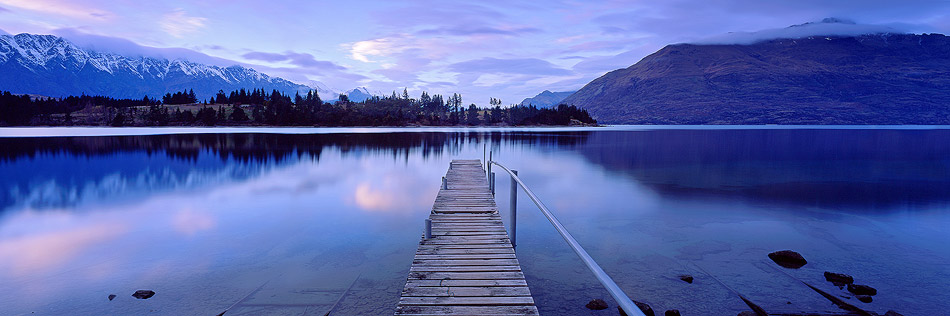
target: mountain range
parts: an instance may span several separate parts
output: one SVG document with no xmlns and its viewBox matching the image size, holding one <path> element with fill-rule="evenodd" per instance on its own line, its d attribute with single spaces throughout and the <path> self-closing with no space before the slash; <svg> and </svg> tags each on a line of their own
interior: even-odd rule
<svg viewBox="0 0 950 316">
<path fill-rule="evenodd" d="M 240 89 L 252 89 L 277 90 L 290 95 L 316 90 L 324 100 L 336 100 L 339 93 L 314 80 L 308 86 L 261 73 L 253 69 L 238 65 L 223 67 L 196 63 L 181 59 L 172 60 L 141 56 L 133 57 L 82 48 L 63 38 L 50 35 L 36 35 L 23 33 L 16 35 L 0 35 L 0 89 L 18 94 L 32 94 L 53 97 L 61 97 L 71 95 L 100 95 L 118 98 L 141 98 L 146 95 L 152 98 L 159 98 L 166 93 L 193 89 L 199 100 L 211 97 L 220 90 L 227 92 Z M 351 100 L 364 100 L 372 95 L 364 88 L 358 88 L 347 92 Z"/>
<path fill-rule="evenodd" d="M 543 108 L 556 106 L 563 100 L 567 97 L 576 92 L 577 91 L 552 92 L 548 90 L 545 90 L 532 98 L 526 98 L 519 104 L 525 106 L 532 105 Z"/>
<path fill-rule="evenodd" d="M 880 33 L 851 36 L 810 36 L 799 38 L 765 40 L 747 44 L 678 44 L 666 46 L 629 67 L 612 71 L 592 81 L 562 101 L 588 110 L 599 122 L 613 124 L 950 124 L 950 37 L 938 34 L 909 34 Z"/>
</svg>

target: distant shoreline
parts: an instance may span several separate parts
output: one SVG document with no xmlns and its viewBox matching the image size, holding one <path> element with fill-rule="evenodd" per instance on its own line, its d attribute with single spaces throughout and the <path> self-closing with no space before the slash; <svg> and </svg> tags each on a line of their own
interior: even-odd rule
<svg viewBox="0 0 950 316">
<path fill-rule="evenodd" d="M 516 132 L 521 131 L 548 132 L 637 131 L 670 130 L 831 130 L 949 130 L 950 125 L 600 125 L 598 126 L 491 126 L 454 126 L 374 127 L 206 127 L 33 127 L 0 127 L 0 138 L 33 137 L 82 137 L 105 136 L 136 136 L 190 134 L 239 134 L 244 133 L 255 134 L 343 134 L 347 133 L 360 134 L 384 133 L 455 132 Z"/>
</svg>

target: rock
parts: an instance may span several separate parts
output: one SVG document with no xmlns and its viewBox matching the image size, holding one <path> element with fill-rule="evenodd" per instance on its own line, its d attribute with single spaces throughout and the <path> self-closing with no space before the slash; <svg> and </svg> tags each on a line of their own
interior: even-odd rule
<svg viewBox="0 0 950 316">
<path fill-rule="evenodd" d="M 108 296 L 109 301 L 111 301 L 116 297 L 118 296 L 114 294 L 111 294 L 109 295 Z"/>
<path fill-rule="evenodd" d="M 885 316 L 905 316 L 892 310 L 888 310 L 884 315 Z"/>
<path fill-rule="evenodd" d="M 646 303 L 641 302 L 637 301 L 633 301 L 642 312 L 647 316 L 655 316 L 655 314 L 651 307 Z"/>
<path fill-rule="evenodd" d="M 692 284 L 694 279 L 694 277 L 690 275 L 680 275 L 679 278 L 680 279 L 685 282 Z"/>
<path fill-rule="evenodd" d="M 743 311 L 736 315 L 739 316 L 757 316 L 757 314 L 755 312 L 751 311 Z"/>
<path fill-rule="evenodd" d="M 132 294 L 132 296 L 138 299 L 147 299 L 155 295 L 155 292 L 151 290 L 137 290 L 136 292 Z"/>
<path fill-rule="evenodd" d="M 797 269 L 808 263 L 799 253 L 789 250 L 781 250 L 783 251 L 778 251 L 768 254 L 768 257 L 774 261 L 774 262 L 783 267 L 793 269 Z"/>
<path fill-rule="evenodd" d="M 594 299 L 585 305 L 588 309 L 595 310 L 602 310 L 608 308 L 608 305 L 604 300 L 600 299 Z"/>
<path fill-rule="evenodd" d="M 672 310 L 667 310 L 664 314 L 664 316 L 681 316 L 680 312 L 678 310 L 674 309 Z"/>
<path fill-rule="evenodd" d="M 876 295 L 877 292 L 875 288 L 866 285 L 862 285 L 848 284 L 847 289 L 850 292 L 856 295 L 872 295 L 870 296 Z"/>
<path fill-rule="evenodd" d="M 871 303 L 873 299 L 872 298 L 871 296 L 867 295 L 855 295 L 856 298 L 860 301 L 866 303 Z"/>
<path fill-rule="evenodd" d="M 844 274 L 834 273 L 826 271 L 824 272 L 824 276 L 827 281 L 832 282 L 836 286 L 842 286 L 848 284 L 853 284 L 853 277 L 849 275 Z"/>
</svg>

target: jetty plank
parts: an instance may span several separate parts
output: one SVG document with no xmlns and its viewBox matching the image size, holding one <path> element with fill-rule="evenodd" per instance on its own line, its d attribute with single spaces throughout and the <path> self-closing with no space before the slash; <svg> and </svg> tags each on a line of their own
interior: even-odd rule
<svg viewBox="0 0 950 316">
<path fill-rule="evenodd" d="M 446 175 L 446 189 L 440 189 L 429 217 L 432 222 L 432 239 L 421 239 L 408 276 L 394 315 L 539 315 L 510 241 L 489 188 L 485 172 L 479 160 L 453 160 Z"/>
</svg>

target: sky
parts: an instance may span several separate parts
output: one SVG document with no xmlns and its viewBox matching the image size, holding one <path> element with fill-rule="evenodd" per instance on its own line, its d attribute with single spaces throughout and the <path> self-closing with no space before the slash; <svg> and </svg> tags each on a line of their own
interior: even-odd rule
<svg viewBox="0 0 950 316">
<path fill-rule="evenodd" d="M 223 66 L 238 64 L 306 85 L 324 84 L 338 92 L 364 86 L 372 92 L 387 94 L 405 89 L 415 98 L 423 91 L 446 95 L 461 93 L 464 102 L 486 106 L 490 98 L 499 98 L 508 105 L 544 91 L 573 91 L 609 71 L 629 66 L 666 45 L 677 43 L 747 43 L 767 35 L 782 34 L 787 26 L 834 17 L 849 20 L 869 29 L 890 29 L 901 32 L 950 34 L 950 1 L 942 1 L 727 0 L 598 1 L 562 0 L 529 1 L 511 0 L 461 1 L 363 1 L 284 0 L 258 1 L 193 0 L 149 1 L 110 0 L 0 0 L 0 34 L 34 33 L 59 35 L 86 47 L 126 54 L 155 55 Z"/>
</svg>

